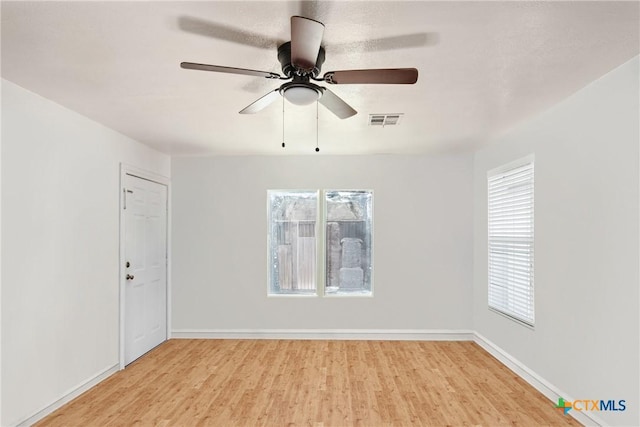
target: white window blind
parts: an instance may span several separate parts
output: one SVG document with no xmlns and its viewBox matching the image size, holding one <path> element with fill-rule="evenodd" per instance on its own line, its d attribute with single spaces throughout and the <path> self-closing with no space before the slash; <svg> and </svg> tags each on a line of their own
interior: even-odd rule
<svg viewBox="0 0 640 427">
<path fill-rule="evenodd" d="M 526 164 L 488 176 L 488 301 L 489 307 L 515 319 L 530 325 L 534 325 L 534 165 L 532 161 Z"/>
</svg>

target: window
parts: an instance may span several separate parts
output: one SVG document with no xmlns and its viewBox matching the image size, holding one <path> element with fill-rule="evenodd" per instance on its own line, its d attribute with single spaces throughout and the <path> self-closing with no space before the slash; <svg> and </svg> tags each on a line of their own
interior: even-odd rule
<svg viewBox="0 0 640 427">
<path fill-rule="evenodd" d="M 523 323 L 534 326 L 534 264 L 533 260 L 534 250 L 534 164 L 531 158 L 512 166 L 488 174 L 488 303 L 489 307 Z"/>
<path fill-rule="evenodd" d="M 269 205 L 269 276 L 269 294 L 316 294 L 316 226 L 318 210 L 318 191 L 268 191 Z"/>
<path fill-rule="evenodd" d="M 269 231 L 268 235 L 269 283 L 269 295 L 370 295 L 372 291 L 372 191 L 360 191 L 326 190 L 320 199 L 318 191 L 270 190 L 268 194 L 268 211 Z M 317 287 L 316 279 L 324 277 L 324 283 Z M 320 212 L 322 215 L 322 227 L 317 227 Z M 319 274 L 319 265 L 324 265 L 324 275 Z"/>
<path fill-rule="evenodd" d="M 325 196 L 326 221 L 325 228 L 325 244 L 326 260 L 325 293 L 330 294 L 370 294 L 372 265 L 371 261 L 372 193 L 368 191 L 326 191 Z"/>
</svg>

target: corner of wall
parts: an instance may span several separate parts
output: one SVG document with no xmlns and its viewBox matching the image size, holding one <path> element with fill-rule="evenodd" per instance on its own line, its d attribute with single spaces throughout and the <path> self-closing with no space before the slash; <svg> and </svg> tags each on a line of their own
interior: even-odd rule
<svg viewBox="0 0 640 427">
<path fill-rule="evenodd" d="M 2 358 L 2 253 L 2 203 L 2 153 L 2 139 L 1 135 L 2 121 L 0 117 L 0 425 L 3 425 L 2 412 L 3 401 L 2 396 L 2 380 L 3 376 L 2 373 L 3 369 Z M 4 84 L 4 78 L 0 84 L 0 101 L 2 98 L 2 88 Z"/>
</svg>

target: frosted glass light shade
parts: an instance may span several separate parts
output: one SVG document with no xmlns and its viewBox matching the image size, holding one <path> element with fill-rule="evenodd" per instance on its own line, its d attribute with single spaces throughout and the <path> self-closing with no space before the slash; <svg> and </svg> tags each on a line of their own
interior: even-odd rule
<svg viewBox="0 0 640 427">
<path fill-rule="evenodd" d="M 293 104 L 302 106 L 311 104 L 319 99 L 319 93 L 315 89 L 307 87 L 301 86 L 296 86 L 288 88 L 284 91 L 284 96 L 287 100 Z"/>
</svg>

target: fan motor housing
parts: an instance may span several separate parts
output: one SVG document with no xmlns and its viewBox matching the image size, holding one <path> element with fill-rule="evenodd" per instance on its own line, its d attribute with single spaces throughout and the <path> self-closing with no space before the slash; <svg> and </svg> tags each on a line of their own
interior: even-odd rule
<svg viewBox="0 0 640 427">
<path fill-rule="evenodd" d="M 278 59 L 282 66 L 282 70 L 285 75 L 289 77 L 293 76 L 298 72 L 291 62 L 291 42 L 286 42 L 278 47 Z M 314 68 L 311 72 L 312 77 L 317 77 L 325 60 L 325 49 L 322 47 L 320 47 Z"/>
</svg>

